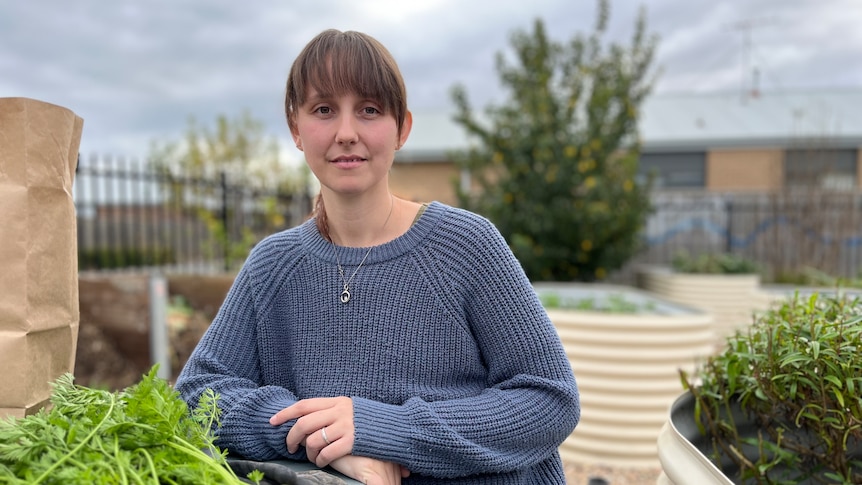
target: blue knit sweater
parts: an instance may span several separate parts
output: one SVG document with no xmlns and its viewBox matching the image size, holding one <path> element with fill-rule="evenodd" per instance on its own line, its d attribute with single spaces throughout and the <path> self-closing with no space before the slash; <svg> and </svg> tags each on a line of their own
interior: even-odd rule
<svg viewBox="0 0 862 485">
<path fill-rule="evenodd" d="M 333 245 L 319 235 L 313 220 L 265 239 L 255 247 L 236 279 L 214 321 L 197 346 L 175 386 L 192 407 L 206 387 L 217 391 L 223 415 L 217 444 L 245 457 L 262 460 L 285 458 L 306 460 L 304 449 L 289 455 L 284 441 L 293 421 L 274 427 L 267 422 L 272 415 L 302 398 L 342 396 L 353 397 L 355 432 L 353 454 L 396 462 L 412 471 L 404 484 L 566 484 L 557 448 L 576 426 L 580 413 L 578 391 L 574 376 L 557 334 L 525 274 L 497 229 L 486 218 L 434 201 L 405 235 L 373 249 L 351 283 L 351 300 L 345 304 L 338 299 L 342 289 Z M 367 249 L 338 247 L 347 278 L 366 254 Z"/>
</svg>

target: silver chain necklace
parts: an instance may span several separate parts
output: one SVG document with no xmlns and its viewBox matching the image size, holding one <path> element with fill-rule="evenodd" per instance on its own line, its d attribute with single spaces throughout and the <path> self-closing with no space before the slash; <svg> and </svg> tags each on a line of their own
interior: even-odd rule
<svg viewBox="0 0 862 485">
<path fill-rule="evenodd" d="M 348 303 L 351 298 L 350 289 L 350 285 L 372 250 L 373 246 L 369 248 L 357 267 L 349 278 L 345 280 L 345 275 L 339 258 L 337 246 L 334 245 L 334 249 L 336 257 L 338 271 L 343 284 L 343 289 L 340 295 L 340 301 L 344 304 Z M 381 233 L 384 230 L 392 214 L 394 203 L 394 198 L 390 193 L 391 200 L 390 209 L 386 219 L 381 229 Z"/>
</svg>

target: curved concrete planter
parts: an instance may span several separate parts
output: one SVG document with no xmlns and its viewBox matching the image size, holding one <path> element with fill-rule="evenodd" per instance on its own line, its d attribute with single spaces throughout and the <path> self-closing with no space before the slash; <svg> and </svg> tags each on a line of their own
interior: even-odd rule
<svg viewBox="0 0 862 485">
<path fill-rule="evenodd" d="M 711 316 L 699 310 L 663 301 L 648 293 L 631 288 L 611 285 L 537 284 L 536 289 L 540 296 L 550 293 L 569 299 L 589 298 L 599 303 L 611 295 L 617 295 L 630 302 L 649 307 L 649 313 L 615 313 L 547 308 L 548 313 L 562 340 L 576 376 L 581 394 L 582 417 L 576 429 L 559 449 L 564 460 L 583 463 L 596 463 L 632 467 L 659 467 L 656 438 L 667 417 L 667 410 L 679 393 L 679 369 L 693 370 L 699 358 L 708 355 L 712 348 Z"/>
<path fill-rule="evenodd" d="M 759 275 L 751 274 L 730 275 L 677 273 L 667 267 L 646 266 L 639 269 L 637 273 L 637 286 L 670 301 L 698 308 L 711 313 L 714 317 L 714 332 L 716 345 L 720 345 L 736 330 L 751 324 L 755 312 L 767 310 L 773 299 L 761 290 Z"/>
</svg>

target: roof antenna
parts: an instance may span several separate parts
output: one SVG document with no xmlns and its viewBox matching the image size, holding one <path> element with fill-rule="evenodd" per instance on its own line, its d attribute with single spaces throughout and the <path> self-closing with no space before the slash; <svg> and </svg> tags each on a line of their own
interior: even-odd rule
<svg viewBox="0 0 862 485">
<path fill-rule="evenodd" d="M 759 86 L 760 82 L 760 70 L 756 67 L 752 69 L 752 82 L 751 87 L 749 91 L 749 96 L 754 99 L 758 98 L 760 95 L 760 90 Z"/>
<path fill-rule="evenodd" d="M 739 21 L 730 25 L 731 29 L 742 32 L 741 69 L 741 101 L 744 105 L 749 98 L 755 98 L 760 95 L 759 84 L 759 72 L 757 68 L 751 69 L 751 56 L 752 46 L 751 33 L 753 29 L 773 23 L 772 19 L 767 18 L 751 19 Z"/>
</svg>

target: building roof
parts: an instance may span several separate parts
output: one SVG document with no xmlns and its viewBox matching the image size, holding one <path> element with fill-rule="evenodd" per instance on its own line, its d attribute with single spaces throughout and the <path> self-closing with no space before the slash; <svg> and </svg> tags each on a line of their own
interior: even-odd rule
<svg viewBox="0 0 862 485">
<path fill-rule="evenodd" d="M 639 125 L 645 149 L 685 147 L 771 146 L 790 146 L 802 144 L 821 143 L 832 146 L 841 145 L 862 146 L 862 89 L 856 90 L 805 91 L 763 94 L 743 97 L 740 93 L 658 95 L 646 99 Z"/>
<path fill-rule="evenodd" d="M 652 95 L 644 102 L 639 127 L 645 151 L 676 150 L 761 146 L 782 147 L 818 144 L 836 147 L 862 147 L 862 89 L 812 90 L 762 93 L 744 97 L 738 92 L 665 94 Z M 404 162 L 434 160 L 439 160 L 452 151 L 469 147 L 470 141 L 463 129 L 453 121 L 450 112 L 428 110 L 413 113 L 414 122 L 411 135 L 397 159 Z"/>
</svg>

